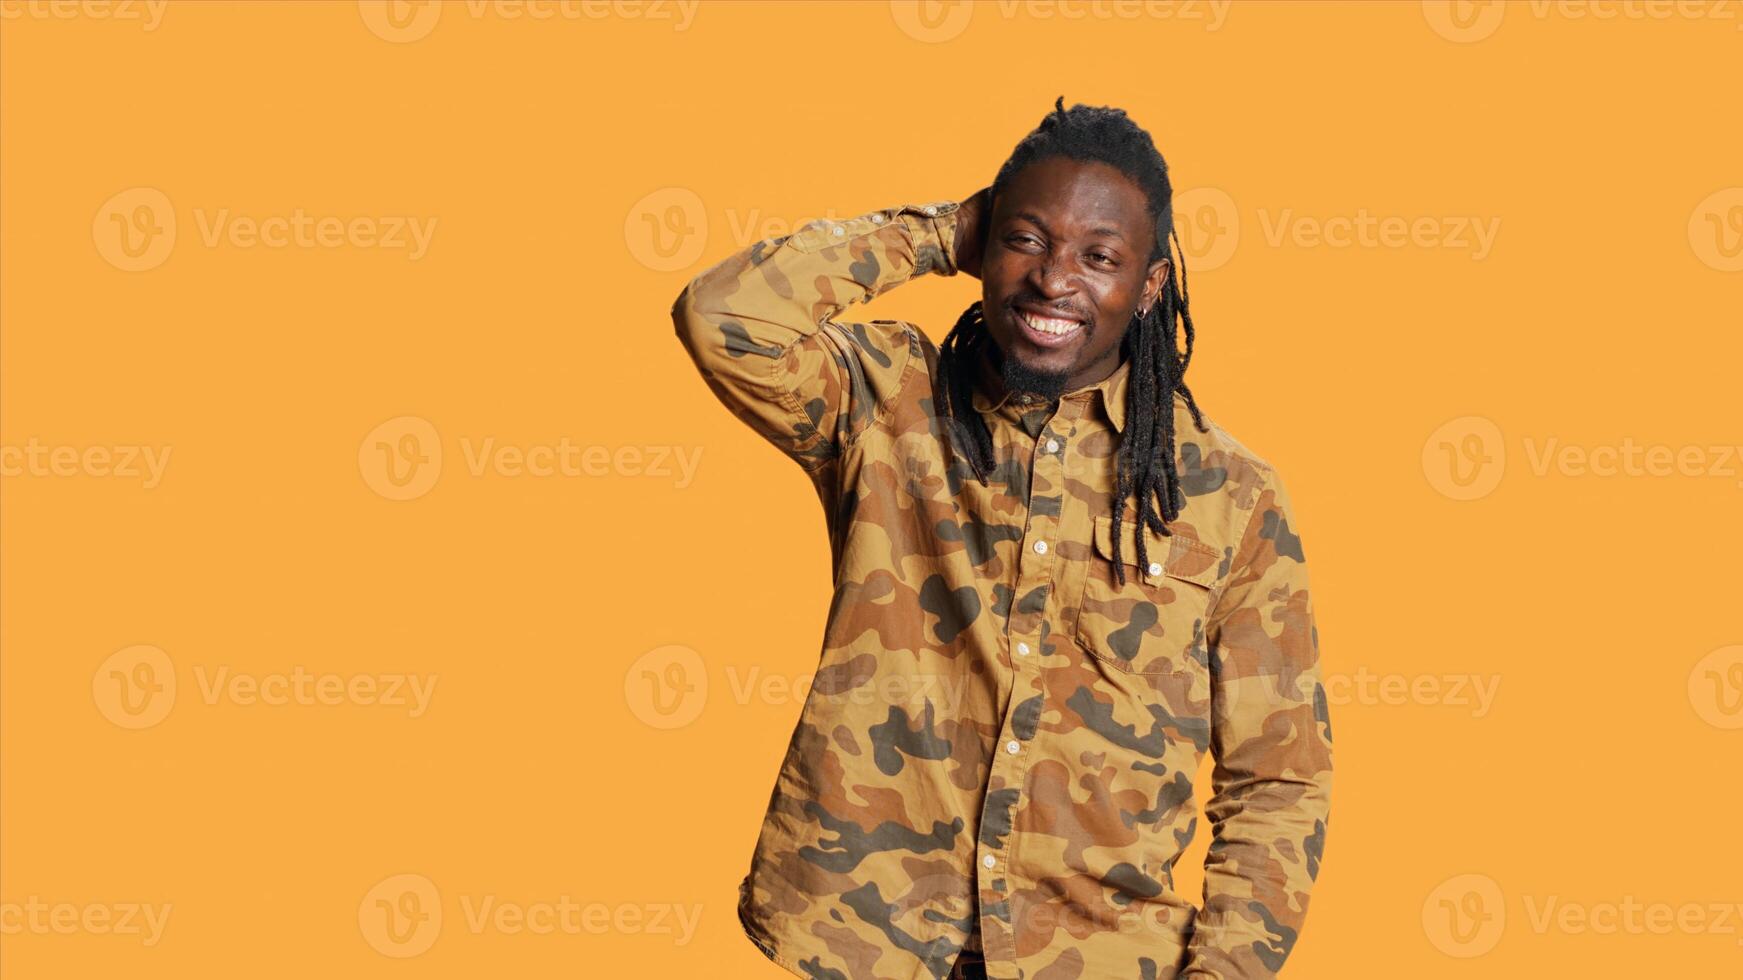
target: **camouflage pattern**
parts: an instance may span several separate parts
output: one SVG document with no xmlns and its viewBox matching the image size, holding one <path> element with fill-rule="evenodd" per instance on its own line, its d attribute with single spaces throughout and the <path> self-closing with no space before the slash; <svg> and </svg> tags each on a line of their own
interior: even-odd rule
<svg viewBox="0 0 1743 980">
<path fill-rule="evenodd" d="M 1238 978 L 1274 976 L 1297 941 L 1324 849 L 1331 782 L 1331 734 L 1301 540 L 1278 473 L 1217 426 L 1199 434 L 1177 399 L 1179 469 L 1187 501 L 1170 537 L 1139 530 L 1131 500 L 1123 501 L 1125 585 L 1113 576 L 1110 511 L 1113 462 L 1124 420 L 1127 368 L 1053 402 L 1010 395 L 984 360 L 974 407 L 989 419 L 997 466 L 984 488 L 948 447 L 935 406 L 937 347 L 916 325 L 900 321 L 847 322 L 838 313 L 924 273 L 954 276 L 957 204 L 944 200 L 803 225 L 790 235 L 761 240 L 696 275 L 674 303 L 676 334 L 718 399 L 807 472 L 826 510 L 836 580 L 816 677 L 779 770 L 738 904 L 742 928 L 764 954 L 794 975 L 831 980 L 947 978 L 965 945 L 982 948 L 990 978 Z M 1213 753 L 1215 794 L 1203 808 L 1212 833 L 1202 907 L 1174 891 L 1173 866 L 1197 828 L 1192 780 L 1206 749 Z M 1151 565 L 1137 566 L 1135 533 L 1146 533 Z"/>
</svg>

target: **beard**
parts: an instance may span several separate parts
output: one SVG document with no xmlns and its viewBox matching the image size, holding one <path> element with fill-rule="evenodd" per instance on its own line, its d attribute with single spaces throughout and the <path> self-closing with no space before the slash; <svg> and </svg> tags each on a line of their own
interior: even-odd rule
<svg viewBox="0 0 1743 980">
<path fill-rule="evenodd" d="M 990 345 L 1005 387 L 1013 393 L 1037 395 L 1050 402 L 1058 400 L 1064 394 L 1069 378 L 1069 373 L 1038 370 L 1024 364 L 1016 357 L 1006 355 L 996 343 Z"/>
</svg>

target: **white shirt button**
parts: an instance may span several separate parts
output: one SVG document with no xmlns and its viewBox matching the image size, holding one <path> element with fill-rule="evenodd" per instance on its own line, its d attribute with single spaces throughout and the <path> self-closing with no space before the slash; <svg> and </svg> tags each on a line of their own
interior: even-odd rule
<svg viewBox="0 0 1743 980">
<path fill-rule="evenodd" d="M 1046 554 L 1048 547 L 1044 540 L 1037 540 L 1033 546 L 1034 550 L 1037 554 Z"/>
<path fill-rule="evenodd" d="M 1017 646 L 1018 653 L 1021 655 L 1027 655 L 1030 651 L 1029 645 L 1025 642 L 1019 642 Z"/>
<path fill-rule="evenodd" d="M 937 211 L 936 207 L 932 205 L 925 205 L 922 210 L 925 214 L 929 216 L 935 215 Z"/>
<path fill-rule="evenodd" d="M 1016 740 L 1007 741 L 1006 748 L 1007 752 L 1011 754 L 1017 754 L 1020 750 L 1020 745 Z"/>
<path fill-rule="evenodd" d="M 832 234 L 839 236 L 844 235 L 846 230 L 841 226 L 837 225 L 832 228 Z"/>
<path fill-rule="evenodd" d="M 1162 571 L 1162 567 L 1159 563 L 1153 562 L 1148 567 L 1149 574 L 1153 576 L 1160 575 Z"/>
<path fill-rule="evenodd" d="M 1059 444 L 1056 439 L 1049 438 L 1046 443 L 1045 448 L 1046 452 L 1050 454 L 1058 452 Z"/>
<path fill-rule="evenodd" d="M 989 854 L 983 857 L 982 862 L 985 867 L 990 869 L 996 866 L 996 860 L 994 856 Z"/>
<path fill-rule="evenodd" d="M 871 216 L 871 220 L 875 223 L 881 224 L 885 217 L 880 213 L 875 213 Z"/>
</svg>

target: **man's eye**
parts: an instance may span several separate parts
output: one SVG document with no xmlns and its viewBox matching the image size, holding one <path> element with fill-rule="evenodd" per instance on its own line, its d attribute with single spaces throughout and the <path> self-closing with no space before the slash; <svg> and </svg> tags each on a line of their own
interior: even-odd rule
<svg viewBox="0 0 1743 980">
<path fill-rule="evenodd" d="M 1110 256 L 1100 253 L 1091 253 L 1091 258 L 1094 259 L 1100 260 L 1109 264 L 1113 264 L 1115 260 Z"/>
</svg>

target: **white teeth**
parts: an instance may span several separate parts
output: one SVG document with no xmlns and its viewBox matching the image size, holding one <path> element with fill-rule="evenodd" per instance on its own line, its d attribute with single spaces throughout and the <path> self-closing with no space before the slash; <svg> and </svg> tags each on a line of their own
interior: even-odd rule
<svg viewBox="0 0 1743 980">
<path fill-rule="evenodd" d="M 1039 332 L 1055 335 L 1062 335 L 1070 333 L 1082 326 L 1078 321 L 1066 319 L 1043 318 L 1035 316 L 1024 311 L 1019 311 L 1019 315 L 1024 321 L 1028 325 Z"/>
</svg>

